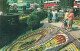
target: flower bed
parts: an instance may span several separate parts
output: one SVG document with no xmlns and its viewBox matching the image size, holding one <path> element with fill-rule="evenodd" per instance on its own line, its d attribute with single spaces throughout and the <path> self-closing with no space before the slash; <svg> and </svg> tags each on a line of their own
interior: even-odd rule
<svg viewBox="0 0 80 51">
<path fill-rule="evenodd" d="M 17 51 L 22 50 L 26 48 L 29 48 L 33 45 L 39 41 L 44 37 L 47 35 L 48 31 L 46 30 L 38 30 L 40 31 L 36 31 L 29 34 L 21 37 L 22 38 L 17 39 L 17 41 L 16 41 L 10 45 L 9 46 L 5 51 Z"/>
<path fill-rule="evenodd" d="M 54 49 L 54 48 L 58 48 L 58 51 L 64 49 L 65 47 L 64 46 L 66 46 L 67 44 L 74 39 L 74 38 L 70 36 L 70 34 L 67 33 L 66 31 L 64 31 L 63 29 L 60 29 L 61 28 L 56 27 L 49 24 L 45 24 L 45 26 L 43 26 L 41 28 L 35 31 L 29 33 L 23 36 L 20 37 L 15 41 L 13 43 L 8 46 L 8 48 L 5 50 L 4 51 L 45 51 L 45 50 L 48 50 L 52 48 Z M 71 45 L 71 46 L 74 46 L 74 45 Z M 74 49 L 74 47 L 72 47 Z M 54 32 L 56 32 L 54 33 Z M 59 48 L 59 47 L 61 47 Z M 55 30 L 56 30 L 56 31 Z M 72 43 L 73 43 L 73 42 Z"/>
<path fill-rule="evenodd" d="M 74 45 L 76 44 L 71 43 L 69 44 L 65 47 L 59 50 L 60 51 L 79 51 L 79 49 Z"/>
<path fill-rule="evenodd" d="M 49 29 L 51 31 L 55 29 L 57 27 L 51 25 L 46 28 Z"/>
<path fill-rule="evenodd" d="M 20 16 L 19 19 L 21 23 L 26 23 L 27 21 L 27 17 L 28 19 L 29 15 L 25 16 Z"/>
<path fill-rule="evenodd" d="M 73 20 L 73 23 L 77 25 L 80 25 L 80 21 L 78 20 Z"/>
<path fill-rule="evenodd" d="M 61 44 L 66 42 L 66 40 L 65 36 L 61 35 L 58 35 L 46 43 L 45 44 L 34 47 L 31 49 L 28 50 L 31 51 L 37 51 L 35 50 L 42 51 L 52 47 L 55 47 Z"/>
</svg>

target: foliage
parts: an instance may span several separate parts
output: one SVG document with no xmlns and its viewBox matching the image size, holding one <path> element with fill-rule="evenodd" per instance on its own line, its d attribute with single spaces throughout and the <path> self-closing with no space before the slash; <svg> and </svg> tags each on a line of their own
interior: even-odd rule
<svg viewBox="0 0 80 51">
<path fill-rule="evenodd" d="M 60 4 L 62 8 L 72 8 L 74 4 L 74 0 L 60 0 Z"/>
<path fill-rule="evenodd" d="M 15 28 L 17 31 L 18 27 L 17 27 L 19 23 L 19 16 L 17 15 L 9 15 L 7 16 L 0 16 L 1 21 L 0 19 L 1 23 L 0 21 L 1 24 L 0 25 L 2 34 L 3 33 L 10 31 L 16 32 L 15 31 Z M 14 30 L 14 31 L 13 31 L 13 30 Z"/>
<path fill-rule="evenodd" d="M 14 0 L 15 3 L 17 3 L 17 0 Z"/>
<path fill-rule="evenodd" d="M 62 21 L 64 18 L 65 17 L 58 17 L 59 21 Z"/>
<path fill-rule="evenodd" d="M 3 6 L 2 4 L 3 7 L 2 8 L 4 13 L 8 13 L 9 11 L 9 6 L 7 0 L 3 0 Z"/>
<path fill-rule="evenodd" d="M 4 13 L 8 13 L 9 11 L 9 6 L 7 0 L 0 0 L 0 10 Z"/>
<path fill-rule="evenodd" d="M 47 11 L 42 10 L 40 11 L 34 12 L 32 13 L 36 15 L 39 16 L 40 21 L 46 18 L 47 16 Z"/>
<path fill-rule="evenodd" d="M 35 29 L 39 27 L 40 25 L 40 21 L 38 16 L 34 14 L 31 14 L 29 18 L 28 17 L 27 22 L 28 26 L 32 29 Z"/>
<path fill-rule="evenodd" d="M 29 16 L 28 14 L 27 16 L 23 16 L 19 17 L 19 21 L 22 23 L 26 23 L 27 19 Z"/>
</svg>

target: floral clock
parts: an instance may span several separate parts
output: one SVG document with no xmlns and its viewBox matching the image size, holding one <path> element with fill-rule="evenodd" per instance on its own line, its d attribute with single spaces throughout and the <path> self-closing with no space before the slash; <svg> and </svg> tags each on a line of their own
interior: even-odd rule
<svg viewBox="0 0 80 51">
<path fill-rule="evenodd" d="M 33 46 L 30 50 L 29 48 L 29 51 L 37 51 L 35 50 L 39 51 L 43 51 L 48 49 L 52 47 L 55 47 L 64 43 L 67 42 L 67 38 L 63 35 L 57 35 L 57 36 L 53 38 L 49 41 L 46 43 L 45 44 L 34 47 Z"/>
<path fill-rule="evenodd" d="M 38 30 L 40 31 L 36 31 L 29 34 L 21 37 L 18 39 L 16 39 L 18 40 L 14 42 L 10 45 L 9 46 L 5 51 L 24 51 L 25 48 L 29 48 L 33 45 L 39 41 L 44 37 L 47 35 L 48 31 L 46 30 Z"/>
</svg>

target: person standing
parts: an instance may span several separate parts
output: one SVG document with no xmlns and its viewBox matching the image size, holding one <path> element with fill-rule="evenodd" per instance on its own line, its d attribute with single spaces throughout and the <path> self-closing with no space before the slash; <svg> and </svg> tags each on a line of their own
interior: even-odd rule
<svg viewBox="0 0 80 51">
<path fill-rule="evenodd" d="M 56 22 L 57 16 L 57 11 L 55 10 L 53 10 L 52 13 L 53 14 L 52 21 L 55 22 Z"/>
<path fill-rule="evenodd" d="M 65 11 L 65 15 L 64 20 L 65 18 L 66 22 L 68 22 L 68 18 L 69 14 L 66 9 Z"/>
<path fill-rule="evenodd" d="M 50 8 L 48 11 L 48 23 L 51 23 L 52 21 L 52 10 Z"/>
<path fill-rule="evenodd" d="M 67 26 L 68 19 L 69 13 L 68 14 L 67 10 L 64 11 L 65 14 L 62 26 L 62 28 L 66 28 Z"/>
<path fill-rule="evenodd" d="M 68 21 L 69 19 L 68 24 L 68 28 L 69 30 L 68 31 L 72 30 L 73 19 L 74 15 L 72 8 L 69 12 Z"/>
</svg>

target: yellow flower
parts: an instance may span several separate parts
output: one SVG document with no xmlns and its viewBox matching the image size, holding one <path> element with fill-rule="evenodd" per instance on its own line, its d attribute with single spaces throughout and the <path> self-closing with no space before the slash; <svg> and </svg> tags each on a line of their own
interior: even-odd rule
<svg viewBox="0 0 80 51">
<path fill-rule="evenodd" d="M 49 48 L 50 44 L 48 43 L 45 44 L 46 48 Z"/>
<path fill-rule="evenodd" d="M 75 49 L 76 47 L 76 51 L 80 51 L 79 50 L 73 43 L 70 44 L 72 44 Z"/>
</svg>

